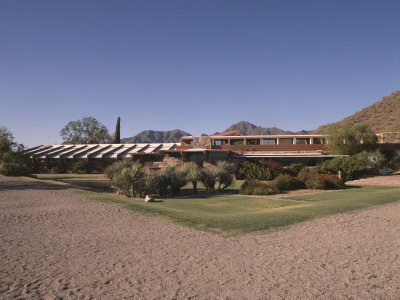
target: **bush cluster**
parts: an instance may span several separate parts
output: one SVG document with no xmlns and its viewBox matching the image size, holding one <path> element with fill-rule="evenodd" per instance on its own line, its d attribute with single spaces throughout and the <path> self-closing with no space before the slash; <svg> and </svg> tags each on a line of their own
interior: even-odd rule
<svg viewBox="0 0 400 300">
<path fill-rule="evenodd" d="M 270 195 L 279 193 L 280 191 L 277 187 L 266 182 L 264 182 L 257 180 L 251 179 L 249 180 L 245 180 L 241 187 L 240 192 L 240 194 L 253 195 Z"/>
<path fill-rule="evenodd" d="M 113 187 L 128 197 L 139 197 L 143 198 L 147 195 L 160 196 L 164 196 L 169 194 L 174 195 L 180 192 L 181 188 L 189 182 L 193 184 L 193 192 L 197 193 L 197 186 L 198 182 L 202 182 L 208 191 L 220 191 L 226 188 L 232 183 L 235 170 L 234 164 L 227 162 L 218 162 L 216 168 L 203 168 L 192 162 L 188 164 L 185 168 L 179 168 L 168 166 L 159 173 L 152 171 L 145 171 L 140 163 L 127 159 L 112 165 L 105 169 L 104 173 L 110 180 Z"/>
<path fill-rule="evenodd" d="M 345 188 L 344 181 L 338 178 L 337 176 L 328 174 L 321 174 L 314 168 L 303 167 L 298 173 L 297 177 L 287 174 L 279 174 L 274 180 L 266 181 L 262 181 L 253 179 L 247 180 L 242 184 L 240 191 L 241 194 L 256 195 L 269 195 L 279 193 L 280 191 L 291 190 L 295 190 L 303 188 L 316 189 L 341 189 Z"/>
<path fill-rule="evenodd" d="M 341 189 L 345 188 L 345 186 L 343 180 L 334 175 L 321 174 L 315 173 L 311 173 L 311 175 L 305 182 L 305 186 L 310 189 L 319 189 L 323 190 L 330 189 Z"/>
<path fill-rule="evenodd" d="M 297 177 L 300 171 L 306 167 L 301 163 L 293 163 L 287 167 L 286 170 L 287 173 L 292 176 Z"/>
<path fill-rule="evenodd" d="M 276 162 L 272 161 L 256 161 L 252 162 L 246 161 L 240 165 L 239 170 L 237 176 L 240 179 L 244 179 L 249 180 L 253 179 L 258 180 L 272 180 L 280 174 L 283 173 L 283 169 L 282 165 Z"/>
<path fill-rule="evenodd" d="M 303 186 L 302 182 L 301 182 L 296 178 L 288 174 L 279 174 L 270 184 L 274 186 L 279 190 L 294 190 L 302 188 Z"/>
<path fill-rule="evenodd" d="M 387 161 L 386 157 L 378 150 L 374 152 L 370 152 L 364 151 L 355 155 L 347 157 L 337 157 L 330 160 L 324 162 L 320 167 L 320 173 L 332 173 L 337 174 L 341 171 L 341 176 L 344 181 L 356 180 L 363 176 L 371 173 L 376 175 L 376 170 L 386 165 Z"/>
</svg>

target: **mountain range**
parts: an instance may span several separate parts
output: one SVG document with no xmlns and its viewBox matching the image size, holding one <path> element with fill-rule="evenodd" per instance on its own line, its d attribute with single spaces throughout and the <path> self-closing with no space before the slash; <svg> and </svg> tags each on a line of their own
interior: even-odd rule
<svg viewBox="0 0 400 300">
<path fill-rule="evenodd" d="M 347 122 L 354 123 L 367 123 L 376 133 L 381 132 L 400 131 L 400 90 L 383 98 L 375 103 L 352 115 L 334 124 Z M 286 131 L 275 127 L 269 128 L 260 127 L 246 121 L 242 121 L 232 125 L 222 132 L 238 130 L 241 135 L 279 135 L 320 133 L 325 128 L 331 124 L 325 125 L 310 131 L 304 130 L 296 132 Z M 191 134 L 181 130 L 177 129 L 170 131 L 160 131 L 146 130 L 141 132 L 133 137 L 120 139 L 122 143 L 149 143 L 156 142 L 160 143 L 165 142 L 178 142 L 182 136 L 190 136 Z"/>
<path fill-rule="evenodd" d="M 179 141 L 182 136 L 190 136 L 190 133 L 177 129 L 170 131 L 163 131 L 145 130 L 134 136 L 129 138 L 122 138 L 120 143 L 175 143 Z"/>
</svg>

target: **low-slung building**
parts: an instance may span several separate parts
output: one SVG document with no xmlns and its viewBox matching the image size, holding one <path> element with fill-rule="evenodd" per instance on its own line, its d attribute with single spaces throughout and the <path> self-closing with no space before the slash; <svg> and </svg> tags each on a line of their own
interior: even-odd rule
<svg viewBox="0 0 400 300">
<path fill-rule="evenodd" d="M 214 164 L 220 160 L 227 160 L 238 164 L 245 160 L 265 159 L 277 161 L 285 165 L 298 162 L 308 165 L 315 165 L 339 155 L 330 155 L 326 145 L 326 135 L 264 135 L 242 136 L 237 130 L 214 135 L 197 137 L 189 136 L 182 137 L 180 143 L 149 143 L 127 144 L 95 144 L 73 145 L 59 145 L 39 146 L 28 150 L 34 166 L 40 171 L 47 172 L 56 165 L 69 172 L 77 161 L 86 160 L 91 171 L 101 172 L 109 165 L 124 158 L 130 158 L 143 164 L 145 168 L 157 170 L 169 165 L 182 165 L 187 162 L 195 162 L 201 165 Z M 378 133 L 379 141 L 378 148 L 384 151 L 400 150 L 400 133 Z"/>
</svg>

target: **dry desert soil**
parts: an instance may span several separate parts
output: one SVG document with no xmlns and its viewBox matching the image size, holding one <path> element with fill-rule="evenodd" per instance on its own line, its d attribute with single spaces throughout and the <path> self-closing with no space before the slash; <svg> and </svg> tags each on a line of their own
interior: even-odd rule
<svg viewBox="0 0 400 300">
<path fill-rule="evenodd" d="M 400 202 L 353 213 L 336 215 L 303 223 L 278 231 L 266 234 L 250 234 L 237 237 L 224 237 L 176 225 L 161 219 L 141 215 L 121 208 L 115 205 L 97 202 L 50 186 L 46 186 L 16 178 L 0 176 L 0 299 L 247 299 L 400 299 Z"/>
</svg>

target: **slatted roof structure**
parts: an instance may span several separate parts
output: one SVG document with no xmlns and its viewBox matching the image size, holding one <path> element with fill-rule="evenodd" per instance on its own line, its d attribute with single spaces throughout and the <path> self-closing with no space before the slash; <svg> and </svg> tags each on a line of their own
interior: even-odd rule
<svg viewBox="0 0 400 300">
<path fill-rule="evenodd" d="M 87 144 L 65 145 L 52 145 L 40 146 L 27 150 L 31 158 L 38 159 L 52 159 L 69 158 L 78 159 L 85 158 L 83 159 L 96 158 L 122 158 L 129 157 L 133 154 L 157 154 L 165 150 L 175 150 L 177 145 L 174 143 L 140 143 L 136 144 Z"/>
</svg>

